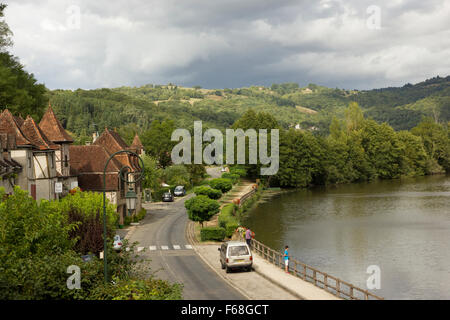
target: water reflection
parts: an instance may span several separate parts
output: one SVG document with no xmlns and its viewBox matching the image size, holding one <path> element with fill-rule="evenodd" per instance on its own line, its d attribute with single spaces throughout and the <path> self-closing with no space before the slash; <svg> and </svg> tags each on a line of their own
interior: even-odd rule
<svg viewBox="0 0 450 320">
<path fill-rule="evenodd" d="M 329 188 L 323 187 L 280 194 L 251 211 L 244 222 L 256 232 L 257 239 L 278 250 L 282 250 L 284 245 L 289 244 L 291 255 L 308 264 L 366 289 L 367 276 L 366 270 L 369 265 L 378 265 L 381 269 L 381 289 L 373 292 L 389 299 L 450 299 L 450 251 L 448 247 L 450 242 L 450 176 L 432 176 L 419 178 L 347 185 Z"/>
</svg>

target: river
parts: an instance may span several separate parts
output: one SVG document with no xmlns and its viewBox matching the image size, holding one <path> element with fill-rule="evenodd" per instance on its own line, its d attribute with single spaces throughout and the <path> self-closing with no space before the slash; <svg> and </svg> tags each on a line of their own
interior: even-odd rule
<svg viewBox="0 0 450 320">
<path fill-rule="evenodd" d="M 380 289 L 368 290 L 387 299 L 450 299 L 450 176 L 441 175 L 435 176 L 343 185 L 331 187 L 318 187 L 281 193 L 265 199 L 249 212 L 243 222 L 255 232 L 257 240 L 273 248 L 281 251 L 285 245 L 289 245 L 290 255 L 300 261 L 367 290 L 367 281 L 371 274 L 366 272 L 368 267 L 374 265 L 380 268 Z"/>
</svg>

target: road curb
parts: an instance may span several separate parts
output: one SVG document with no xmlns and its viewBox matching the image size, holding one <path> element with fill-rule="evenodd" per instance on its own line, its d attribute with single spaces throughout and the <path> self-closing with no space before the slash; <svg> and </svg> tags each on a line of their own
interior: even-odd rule
<svg viewBox="0 0 450 320">
<path fill-rule="evenodd" d="M 248 296 L 245 291 L 244 291 L 240 288 L 236 286 L 222 274 L 221 273 L 216 271 L 215 269 L 206 258 L 204 258 L 202 254 L 198 251 L 197 247 L 198 243 L 194 240 L 192 233 L 192 231 L 194 224 L 192 221 L 188 221 L 186 228 L 185 234 L 186 234 L 188 242 L 192 245 L 193 248 L 196 253 L 207 266 L 214 272 L 218 275 L 228 284 L 249 300 L 253 300 Z"/>
<path fill-rule="evenodd" d="M 260 271 L 258 266 L 254 264 L 253 266 L 253 270 L 267 280 L 281 288 L 294 296 L 301 300 L 307 300 L 302 296 L 300 295 L 296 292 L 295 291 L 288 288 L 280 283 L 281 282 L 276 281 L 272 278 L 266 274 Z"/>
</svg>

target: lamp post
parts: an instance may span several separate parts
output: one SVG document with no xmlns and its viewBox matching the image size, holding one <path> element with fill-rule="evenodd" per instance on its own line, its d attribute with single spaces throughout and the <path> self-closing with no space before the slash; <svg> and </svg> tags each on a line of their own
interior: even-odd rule
<svg viewBox="0 0 450 320">
<path fill-rule="evenodd" d="M 140 171 L 139 170 L 140 175 L 132 180 L 128 180 L 128 173 L 134 173 L 129 166 L 124 166 L 120 169 L 119 176 L 120 179 L 129 185 L 134 184 L 138 182 L 143 178 L 145 169 L 143 161 L 137 153 L 127 150 L 121 150 L 116 152 L 110 156 L 105 165 L 103 175 L 103 227 L 104 249 L 104 253 L 103 257 L 104 261 L 104 279 L 105 285 L 108 281 L 107 258 L 107 230 L 106 223 L 107 225 L 106 212 L 106 171 L 108 166 L 110 162 L 116 155 L 121 154 L 128 154 L 133 156 L 138 159 L 138 164 Z M 130 188 L 125 196 L 126 200 L 126 204 L 128 209 L 130 213 L 136 208 L 136 202 L 137 196 L 134 190 Z M 127 172 L 126 177 L 125 172 Z"/>
<path fill-rule="evenodd" d="M 133 189 L 131 188 L 129 188 L 129 189 L 125 196 L 127 209 L 130 217 L 133 210 L 134 211 L 136 208 L 136 203 L 137 195 Z"/>
</svg>

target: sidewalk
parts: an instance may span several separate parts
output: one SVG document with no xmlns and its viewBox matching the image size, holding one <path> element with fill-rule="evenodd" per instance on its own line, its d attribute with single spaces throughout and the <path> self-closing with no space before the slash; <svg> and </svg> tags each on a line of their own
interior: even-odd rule
<svg viewBox="0 0 450 320">
<path fill-rule="evenodd" d="M 237 271 L 227 274 L 220 266 L 218 250 L 219 245 L 201 245 L 197 244 L 193 246 L 197 253 L 204 261 L 207 264 L 225 280 L 234 287 L 251 300 L 296 300 L 300 299 L 309 300 L 340 300 L 339 298 L 301 279 L 286 273 L 282 270 L 266 261 L 256 254 L 253 255 L 253 272 L 245 272 Z"/>
</svg>

